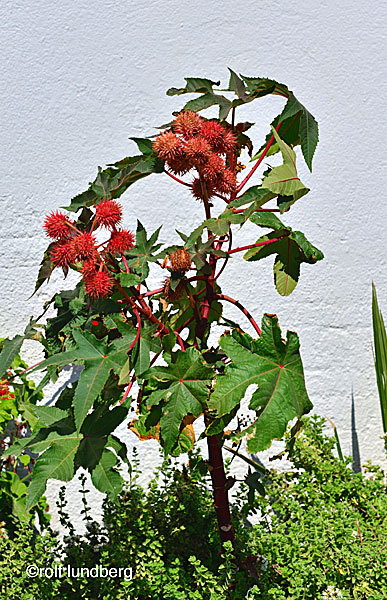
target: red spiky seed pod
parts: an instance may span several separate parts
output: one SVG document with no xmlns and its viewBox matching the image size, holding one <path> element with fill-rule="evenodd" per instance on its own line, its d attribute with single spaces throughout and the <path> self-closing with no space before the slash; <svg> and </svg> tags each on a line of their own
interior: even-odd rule
<svg viewBox="0 0 387 600">
<path fill-rule="evenodd" d="M 153 144 L 153 148 L 157 154 L 161 159 L 165 161 L 169 160 L 173 160 L 178 154 L 182 147 L 182 143 L 180 139 L 171 131 L 166 131 L 158 135 Z"/>
<path fill-rule="evenodd" d="M 225 169 L 225 164 L 223 159 L 216 153 L 212 153 L 207 161 L 204 165 L 200 170 L 200 175 L 207 181 L 215 181 L 218 177 L 222 176 Z"/>
<path fill-rule="evenodd" d="M 72 233 L 72 228 L 73 222 L 63 213 L 59 211 L 52 211 L 46 218 L 44 222 L 44 228 L 47 236 L 53 239 L 59 240 L 66 239 L 70 237 Z"/>
<path fill-rule="evenodd" d="M 96 227 L 103 226 L 109 229 L 116 227 L 121 221 L 122 217 L 122 209 L 119 203 L 113 200 L 106 200 L 101 202 L 96 206 L 95 223 Z"/>
<path fill-rule="evenodd" d="M 75 256 L 73 247 L 71 241 L 60 241 L 53 245 L 50 251 L 50 257 L 52 261 L 56 267 L 61 267 L 65 269 L 69 267 L 75 260 Z"/>
<path fill-rule="evenodd" d="M 204 122 L 201 129 L 201 135 L 214 149 L 218 150 L 222 143 L 223 137 L 225 130 L 222 125 L 218 122 L 214 120 L 210 120 Z"/>
<path fill-rule="evenodd" d="M 112 289 L 112 279 L 110 275 L 105 271 L 99 271 L 92 275 L 91 275 L 84 279 L 84 283 L 87 294 L 92 298 L 96 299 L 102 297 L 106 297 L 111 293 Z"/>
<path fill-rule="evenodd" d="M 215 187 L 217 191 L 223 194 L 229 194 L 236 190 L 237 185 L 237 181 L 236 174 L 232 171 L 230 169 L 226 168 L 223 173 L 216 181 Z"/>
<path fill-rule="evenodd" d="M 183 175 L 187 173 L 192 167 L 192 166 L 188 158 L 182 150 L 180 150 L 173 159 L 167 159 L 167 165 L 171 170 L 171 171 L 177 175 Z"/>
<path fill-rule="evenodd" d="M 82 265 L 81 272 L 84 279 L 85 279 L 94 275 L 98 270 L 99 266 L 98 262 L 97 264 L 94 260 L 87 260 L 89 261 L 84 261 Z"/>
<path fill-rule="evenodd" d="M 71 244 L 75 255 L 75 259 L 83 261 L 85 260 L 92 259 L 97 255 L 96 240 L 93 234 L 86 232 L 79 235 L 72 239 Z"/>
<path fill-rule="evenodd" d="M 209 143 L 204 139 L 200 137 L 195 137 L 197 138 L 192 138 L 186 142 L 184 149 L 185 153 L 192 164 L 192 165 L 196 167 L 204 165 L 207 161 L 211 154 L 211 147 Z"/>
<path fill-rule="evenodd" d="M 213 196 L 215 189 L 215 183 L 210 181 L 203 183 L 199 177 L 194 179 L 191 185 L 192 194 L 196 199 L 201 201 L 205 200 L 205 194 L 207 191 L 207 200 Z"/>
<path fill-rule="evenodd" d="M 170 256 L 171 266 L 173 271 L 176 271 L 180 273 L 184 273 L 190 270 L 192 261 L 191 256 L 188 251 L 184 248 L 179 248 L 175 250 L 177 251 L 172 252 Z"/>
<path fill-rule="evenodd" d="M 188 110 L 180 112 L 176 118 L 173 123 L 173 128 L 176 133 L 183 136 L 183 138 L 188 139 L 195 136 L 199 134 L 202 126 L 203 120 L 197 113 L 193 111 Z"/>
<path fill-rule="evenodd" d="M 133 247 L 135 242 L 135 236 L 130 230 L 121 230 L 113 231 L 110 239 L 106 247 L 106 251 L 112 253 L 112 254 L 123 253 Z"/>
<path fill-rule="evenodd" d="M 234 133 L 230 130 L 225 130 L 223 136 L 223 140 L 220 148 L 220 152 L 222 152 L 226 154 L 230 154 L 230 153 L 235 151 L 237 147 L 238 143 L 237 138 Z"/>
</svg>

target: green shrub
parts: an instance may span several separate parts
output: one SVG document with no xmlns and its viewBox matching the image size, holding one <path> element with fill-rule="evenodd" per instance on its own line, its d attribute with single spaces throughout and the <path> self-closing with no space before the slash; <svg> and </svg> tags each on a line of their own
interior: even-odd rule
<svg viewBox="0 0 387 600">
<path fill-rule="evenodd" d="M 286 600 L 327 600 L 331 598 L 384 600 L 387 596 L 387 501 L 385 475 L 380 467 L 367 464 L 365 474 L 355 473 L 349 467 L 350 459 L 341 460 L 334 455 L 335 439 L 323 434 L 324 420 L 315 417 L 304 421 L 304 428 L 294 440 L 287 436 L 287 448 L 291 453 L 292 470 L 281 473 L 271 470 L 263 482 L 267 492 L 265 497 L 256 495 L 252 503 L 248 487 L 243 483 L 237 490 L 233 508 L 233 517 L 237 530 L 237 552 L 239 568 L 233 563 L 230 547 L 222 558 L 212 497 L 205 478 L 193 482 L 190 470 L 176 466 L 172 459 L 166 460 L 145 492 L 137 482 L 136 457 L 131 478 L 116 504 L 107 499 L 103 506 L 103 526 L 90 518 L 84 479 L 81 487 L 84 503 L 83 515 L 86 522 L 86 533 L 82 536 L 76 534 L 67 515 L 64 491 L 59 495 L 60 517 L 69 534 L 61 546 L 51 533 L 34 539 L 24 527 L 14 540 L 0 539 L 0 590 L 7 599 L 40 600 L 56 597 L 66 600 L 225 600 Z M 29 582 L 23 574 L 23 565 L 34 563 L 51 567 L 55 556 L 66 566 L 91 568 L 99 564 L 109 567 L 133 568 L 133 579 L 127 581 L 123 578 L 98 579 L 86 578 L 37 579 Z M 252 526 L 247 523 L 254 516 L 258 523 Z M 191 467 L 197 458 L 191 455 Z"/>
</svg>

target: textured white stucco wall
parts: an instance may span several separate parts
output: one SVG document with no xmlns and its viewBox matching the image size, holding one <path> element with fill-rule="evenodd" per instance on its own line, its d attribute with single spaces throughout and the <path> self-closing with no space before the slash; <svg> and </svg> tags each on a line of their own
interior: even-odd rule
<svg viewBox="0 0 387 600">
<path fill-rule="evenodd" d="M 246 75 L 271 77 L 287 84 L 320 122 L 320 138 L 312 176 L 299 159 L 300 177 L 312 191 L 295 205 L 285 219 L 325 252 L 325 261 L 314 266 L 304 265 L 298 289 L 288 298 L 281 298 L 272 287 L 272 263 L 242 264 L 241 258 L 230 261 L 230 280 L 221 282 L 231 296 L 241 299 L 259 318 L 265 311 L 278 314 L 283 330 L 295 329 L 300 335 L 308 389 L 316 411 L 335 420 L 346 453 L 351 453 L 351 403 L 354 398 L 361 460 L 383 460 L 382 432 L 371 351 L 371 279 L 377 284 L 380 303 L 387 317 L 387 297 L 385 170 L 385 73 L 386 55 L 383 43 L 383 25 L 387 16 L 386 2 L 357 3 L 347 0 L 225 1 L 138 2 L 99 1 L 3 0 L 1 6 L 2 158 L 1 163 L 0 336 L 21 333 L 30 314 L 38 314 L 43 303 L 62 285 L 60 272 L 29 301 L 46 241 L 41 227 L 45 215 L 85 189 L 96 173 L 95 168 L 137 151 L 127 137 L 153 134 L 153 127 L 169 120 L 171 111 L 181 106 L 186 98 L 167 98 L 165 90 L 183 84 L 183 76 L 203 76 L 227 82 L 227 66 Z M 123 197 L 126 224 L 134 229 L 137 216 L 151 229 L 165 222 L 162 238 L 169 242 L 175 227 L 189 232 L 201 217 L 201 207 L 167 177 L 153 176 L 133 186 Z M 278 97 L 267 97 L 239 110 L 239 119 L 255 121 L 254 139 L 259 143 L 284 102 Z M 158 455 L 152 445 L 141 445 L 148 475 Z M 33 343 L 27 346 L 26 355 L 32 362 L 37 356 Z M 57 484 L 51 482 L 48 493 L 53 500 Z M 133 443 L 123 427 L 122 435 Z"/>
</svg>

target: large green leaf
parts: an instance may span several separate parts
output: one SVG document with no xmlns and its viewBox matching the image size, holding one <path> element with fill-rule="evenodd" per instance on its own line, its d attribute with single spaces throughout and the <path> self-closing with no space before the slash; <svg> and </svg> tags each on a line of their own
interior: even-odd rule
<svg viewBox="0 0 387 600">
<path fill-rule="evenodd" d="M 119 198 L 126 190 L 130 185 L 152 173 L 159 173 L 163 171 L 163 166 L 156 156 L 152 154 L 148 151 L 144 154 L 128 157 L 104 169 L 100 168 L 97 176 L 86 191 L 74 197 L 69 206 L 65 207 L 68 211 L 76 212 L 81 208 L 95 205 L 99 200 L 109 198 Z"/>
<path fill-rule="evenodd" d="M 168 96 L 180 95 L 188 93 L 197 93 L 202 95 L 187 102 L 184 107 L 185 110 L 200 111 L 215 105 L 219 105 L 219 119 L 226 119 L 228 114 L 232 107 L 232 102 L 222 95 L 216 94 L 213 89 L 214 86 L 220 86 L 220 81 L 216 82 L 203 78 L 185 78 L 186 84 L 185 88 L 170 88 L 167 92 Z"/>
<path fill-rule="evenodd" d="M 249 249 L 244 255 L 244 259 L 248 261 L 256 261 L 264 258 L 270 255 L 276 255 L 274 266 L 274 280 L 277 290 L 281 296 L 288 296 L 295 288 L 298 282 L 300 271 L 300 265 L 305 262 L 311 264 L 323 259 L 324 255 L 321 251 L 310 243 L 302 232 L 297 231 L 293 231 L 289 228 L 284 228 L 272 232 L 259 238 L 256 243 L 278 240 L 264 245 Z M 259 219 L 254 216 L 255 222 Z M 282 236 L 286 236 L 279 239 Z"/>
<path fill-rule="evenodd" d="M 288 332 L 286 341 L 282 340 L 277 316 L 265 314 L 262 320 L 262 334 L 258 340 L 254 340 L 248 335 L 234 330 L 232 334 L 225 334 L 220 341 L 221 347 L 232 360 L 232 364 L 227 367 L 224 375 L 218 375 L 214 389 L 208 405 L 217 412 L 218 417 L 230 414 L 243 398 L 248 387 L 253 384 L 258 384 L 258 388 L 251 397 L 249 408 L 257 412 L 257 417 L 252 424 L 243 431 L 233 435 L 237 440 L 248 434 L 248 448 L 250 453 L 261 451 L 269 447 L 273 439 L 281 438 L 286 429 L 287 423 L 295 417 L 299 417 L 309 411 L 312 406 L 307 394 L 299 348 L 299 340 L 296 332 Z"/>
<path fill-rule="evenodd" d="M 0 355 L 0 379 L 2 379 L 6 373 L 7 370 L 11 365 L 15 358 L 19 353 L 23 343 L 25 339 L 31 339 L 36 337 L 36 332 L 34 328 L 34 323 L 32 319 L 31 319 L 24 332 L 24 335 L 17 335 L 11 339 L 6 339 L 1 342 L 2 348 Z"/>
<path fill-rule="evenodd" d="M 91 479 L 94 485 L 99 491 L 108 495 L 110 499 L 115 500 L 122 489 L 122 478 L 117 469 L 117 459 L 114 453 L 110 449 L 105 448 L 102 453 L 101 459 L 92 472 Z"/>
<path fill-rule="evenodd" d="M 82 426 L 82 431 L 84 437 L 80 444 L 76 457 L 76 465 L 83 467 L 91 472 L 97 465 L 101 459 L 103 451 L 108 442 L 109 436 L 124 420 L 127 415 L 127 409 L 122 406 L 118 406 L 109 411 L 105 405 L 101 405 L 88 416 Z"/>
<path fill-rule="evenodd" d="M 287 203 L 286 208 L 307 193 L 309 189 L 303 185 L 298 176 L 296 166 L 296 155 L 293 149 L 289 146 L 281 139 L 273 127 L 272 132 L 280 149 L 283 159 L 283 164 L 272 169 L 269 174 L 265 176 L 262 182 L 262 187 L 268 189 L 276 195 L 290 197 L 293 199 Z"/>
<path fill-rule="evenodd" d="M 27 491 L 27 509 L 31 508 L 38 502 L 40 497 L 45 493 L 46 484 L 48 479 L 56 479 L 67 482 L 71 480 L 74 474 L 74 457 L 81 441 L 81 435 L 76 432 L 68 436 L 62 436 L 56 440 L 52 440 L 50 446 L 36 461 L 34 468 L 32 479 Z"/>
<path fill-rule="evenodd" d="M 85 418 L 95 399 L 102 390 L 111 371 L 118 374 L 127 358 L 126 353 L 130 343 L 126 337 L 119 338 L 108 344 L 103 340 L 99 340 L 89 332 L 74 329 L 73 336 L 77 346 L 74 350 L 59 353 L 47 359 L 35 369 L 43 369 L 52 365 L 61 366 L 72 364 L 83 364 L 84 368 L 81 374 L 74 397 L 74 411 L 75 423 L 79 431 Z"/>
<path fill-rule="evenodd" d="M 160 352 L 161 348 L 160 338 L 155 336 L 158 326 L 157 324 L 152 324 L 145 320 L 141 323 L 141 331 L 137 342 L 135 346 L 132 350 L 120 373 L 120 386 L 129 382 L 129 372 L 133 367 L 137 376 L 149 368 L 151 352 L 156 353 Z M 127 341 L 129 347 L 137 336 L 138 329 L 129 322 L 124 322 L 121 314 L 117 314 L 106 318 L 104 323 L 108 326 L 116 327 L 121 334 Z"/>
<path fill-rule="evenodd" d="M 280 133 L 282 140 L 293 146 L 301 144 L 302 153 L 308 167 L 312 172 L 312 162 L 319 138 L 318 133 L 318 126 L 317 122 L 313 116 L 297 99 L 292 92 L 288 91 L 288 100 L 282 112 L 275 118 L 271 124 L 271 128 L 276 128 L 281 121 Z M 266 137 L 265 142 L 252 159 L 253 160 L 258 159 L 273 134 L 269 133 Z M 275 142 L 268 151 L 268 156 L 279 151 L 281 147 Z"/>
<path fill-rule="evenodd" d="M 165 455 L 169 453 L 174 446 L 178 438 L 181 424 L 184 418 L 188 415 L 199 416 L 203 411 L 208 396 L 213 374 L 212 369 L 205 364 L 202 354 L 195 348 L 191 347 L 185 352 L 180 350 L 166 357 L 169 366 L 153 367 L 141 375 L 145 379 L 150 379 L 152 385 L 157 387 L 147 398 L 146 402 L 149 407 L 158 405 L 163 402 L 162 414 L 160 420 L 161 434 L 164 444 Z"/>
</svg>

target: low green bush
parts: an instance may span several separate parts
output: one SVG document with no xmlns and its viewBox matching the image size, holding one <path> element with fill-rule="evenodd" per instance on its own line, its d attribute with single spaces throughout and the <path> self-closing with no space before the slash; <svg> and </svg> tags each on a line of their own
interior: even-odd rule
<svg viewBox="0 0 387 600">
<path fill-rule="evenodd" d="M 50 530 L 45 536 L 35 536 L 23 525 L 14 539 L 0 538 L 0 598 L 24 600 L 43 600 L 50 598 L 100 600 L 221 600 L 225 599 L 274 600 L 325 600 L 337 598 L 382 600 L 387 597 L 387 502 L 385 474 L 379 466 L 366 465 L 363 474 L 352 472 L 349 459 L 335 457 L 335 439 L 324 433 L 324 421 L 317 417 L 304 420 L 304 428 L 293 441 L 288 435 L 287 442 L 292 468 L 285 472 L 270 471 L 262 480 L 267 495 L 251 497 L 251 490 L 243 483 L 237 490 L 234 501 L 233 518 L 236 529 L 238 567 L 234 564 L 230 547 L 222 552 L 218 541 L 216 517 L 206 478 L 193 482 L 190 469 L 178 467 L 169 459 L 158 469 L 147 491 L 138 484 L 136 458 L 130 481 L 116 503 L 106 500 L 103 507 L 103 525 L 96 523 L 90 515 L 84 478 L 81 487 L 84 503 L 85 535 L 77 535 L 67 515 L 64 490 L 60 493 L 59 506 L 60 519 L 69 532 L 61 544 Z M 97 563 L 109 567 L 133 568 L 133 579 L 115 578 L 37 578 L 29 581 L 25 574 L 26 565 L 32 563 L 52 567 L 55 556 L 65 566 L 94 568 Z"/>
</svg>

